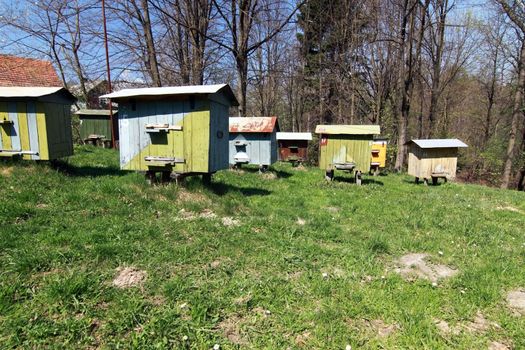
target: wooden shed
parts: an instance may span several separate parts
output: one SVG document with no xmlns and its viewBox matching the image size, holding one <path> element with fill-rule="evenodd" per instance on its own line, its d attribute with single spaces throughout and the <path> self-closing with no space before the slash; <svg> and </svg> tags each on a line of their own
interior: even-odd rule
<svg viewBox="0 0 525 350">
<path fill-rule="evenodd" d="M 239 105 L 229 85 L 224 84 L 212 85 L 127 89 L 101 96 L 101 98 L 110 98 L 119 105 L 120 164 L 122 169 L 144 171 L 149 181 L 155 181 L 155 174 L 161 171 L 163 180 L 168 180 L 172 172 L 179 178 L 188 175 L 202 175 L 205 181 L 211 180 L 211 174 L 228 167 L 228 136 L 229 108 Z"/>
<path fill-rule="evenodd" d="M 465 143 L 457 139 L 428 139 L 424 140 L 412 140 L 407 142 L 409 154 L 408 165 L 408 174 L 415 177 L 416 183 L 422 178 L 427 185 L 429 179 L 432 179 L 433 184 L 437 184 L 438 178 L 444 178 L 445 180 L 454 179 L 456 175 L 457 165 L 458 149 L 468 147 Z"/>
<path fill-rule="evenodd" d="M 0 157 L 20 157 L 27 160 L 53 160 L 73 154 L 73 146 L 71 122 L 71 106 L 75 99 L 69 91 L 61 87 L 13 87 L 0 87 Z"/>
<path fill-rule="evenodd" d="M 79 116 L 80 124 L 80 137 L 84 142 L 89 143 L 103 145 L 107 147 L 111 147 L 111 142 L 112 134 L 110 112 L 109 110 L 101 109 L 82 109 L 75 112 L 75 115 Z M 118 129 L 118 111 L 113 111 L 113 121 L 115 132 L 115 137 L 117 143 L 119 138 Z"/>
<path fill-rule="evenodd" d="M 318 125 L 315 132 L 320 135 L 320 152 L 319 166 L 326 171 L 326 179 L 330 181 L 334 178 L 334 170 L 342 170 L 351 172 L 355 172 L 356 183 L 361 184 L 361 173 L 370 171 L 371 162 L 370 158 L 374 135 L 380 134 L 380 127 L 377 125 Z"/>
<path fill-rule="evenodd" d="M 251 164 L 258 165 L 262 171 L 266 170 L 269 166 L 277 161 L 278 157 L 278 149 L 276 135 L 279 129 L 277 117 L 259 117 L 243 118 L 236 117 L 230 118 L 229 125 L 230 138 L 229 155 L 229 163 L 233 166 L 238 166 L 242 164 Z"/>
<path fill-rule="evenodd" d="M 387 138 L 375 137 L 372 145 L 371 156 L 371 171 L 373 171 L 374 175 L 378 174 L 379 170 L 385 168 L 386 166 L 387 146 L 388 142 Z"/>
<path fill-rule="evenodd" d="M 298 163 L 305 162 L 307 159 L 308 149 L 308 142 L 312 140 L 312 134 L 308 132 L 277 132 L 277 138 L 279 149 L 279 160 L 283 161 L 290 162 L 294 165 Z"/>
</svg>

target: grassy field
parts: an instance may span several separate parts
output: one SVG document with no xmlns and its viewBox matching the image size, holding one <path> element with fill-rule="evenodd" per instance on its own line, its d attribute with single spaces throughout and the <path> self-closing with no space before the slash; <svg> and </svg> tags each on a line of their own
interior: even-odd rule
<svg viewBox="0 0 525 350">
<path fill-rule="evenodd" d="M 450 183 L 434 187 L 416 186 L 410 177 L 402 175 L 367 177 L 362 187 L 353 185 L 349 176 L 339 174 L 333 183 L 325 182 L 320 169 L 296 170 L 287 165 L 276 165 L 270 174 L 260 175 L 253 169 L 218 172 L 211 187 L 204 187 L 198 178 L 188 180 L 185 186 L 147 186 L 142 175 L 118 170 L 118 154 L 111 150 L 80 147 L 69 161 L 58 166 L 45 164 L 0 162 L 0 348 L 173 348 L 210 349 L 217 343 L 221 349 L 244 348 L 269 349 L 346 349 L 348 344 L 354 349 L 487 349 L 493 340 L 518 350 L 525 348 L 525 319 L 506 307 L 506 292 L 525 286 L 525 193 Z M 409 253 L 429 253 L 433 263 L 457 268 L 458 274 L 436 284 L 420 279 L 407 281 L 395 271 L 398 258 Z M 133 288 L 117 288 L 112 282 L 122 268 L 131 267 L 145 279 Z M 480 313 L 486 319 L 487 327 L 468 327 Z M 447 323 L 452 331 L 438 330 L 436 319 Z"/>
</svg>

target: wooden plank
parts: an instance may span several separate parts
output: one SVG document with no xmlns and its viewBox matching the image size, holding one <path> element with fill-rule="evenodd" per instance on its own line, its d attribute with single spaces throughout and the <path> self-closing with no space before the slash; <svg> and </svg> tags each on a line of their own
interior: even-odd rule
<svg viewBox="0 0 525 350">
<path fill-rule="evenodd" d="M 21 151 L 30 151 L 30 138 L 28 125 L 27 114 L 27 106 L 25 102 L 18 102 L 16 106 L 18 115 L 19 131 L 21 146 Z M 30 160 L 32 155 L 25 154 L 21 157 L 25 160 Z"/>
<path fill-rule="evenodd" d="M 16 150 L 21 150 L 21 145 L 19 127 L 18 119 L 17 106 L 16 102 L 10 101 L 8 103 L 8 116 L 9 120 L 13 121 L 13 125 L 10 129 L 11 149 Z"/>
<path fill-rule="evenodd" d="M 0 120 L 5 120 L 11 123 L 0 125 L 0 149 L 12 150 L 11 141 L 11 130 L 13 127 L 13 122 L 9 119 L 7 103 L 5 102 L 0 102 Z"/>
<path fill-rule="evenodd" d="M 45 110 L 43 102 L 36 102 L 36 118 L 38 137 L 38 141 L 39 155 L 41 160 L 49 160 L 48 141 L 47 135 L 47 131 L 45 117 Z"/>
<path fill-rule="evenodd" d="M 28 131 L 29 135 L 30 151 L 37 154 L 32 155 L 30 159 L 36 160 L 40 160 L 39 151 L 39 145 L 38 130 L 36 114 L 36 106 L 34 101 L 27 101 L 27 113 Z"/>
</svg>

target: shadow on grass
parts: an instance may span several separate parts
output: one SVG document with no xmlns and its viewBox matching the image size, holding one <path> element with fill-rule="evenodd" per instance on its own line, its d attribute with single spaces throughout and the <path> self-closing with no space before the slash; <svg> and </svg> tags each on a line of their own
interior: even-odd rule
<svg viewBox="0 0 525 350">
<path fill-rule="evenodd" d="M 425 185 L 424 180 L 420 180 L 418 184 L 417 182 L 416 184 L 415 179 L 403 179 L 402 182 L 407 184 L 419 186 L 430 187 L 438 187 L 444 185 L 445 183 L 443 180 L 439 181 L 438 182 L 438 183 L 434 185 L 431 180 L 428 181 L 428 185 Z"/>
<path fill-rule="evenodd" d="M 228 184 L 221 182 L 213 182 L 205 186 L 217 195 L 222 196 L 232 192 L 234 193 L 236 192 L 241 194 L 244 196 L 266 196 L 271 194 L 272 192 L 268 190 L 250 187 L 239 187 L 234 185 Z"/>
<path fill-rule="evenodd" d="M 50 162 L 51 167 L 56 170 L 68 176 L 79 177 L 89 177 L 112 176 L 123 176 L 129 173 L 129 171 L 125 171 L 115 167 L 107 166 L 103 167 L 81 166 L 76 166 L 63 161 L 56 161 Z"/>
<path fill-rule="evenodd" d="M 275 174 L 277 178 L 288 178 L 294 175 L 293 174 L 293 173 L 281 170 L 277 170 L 271 168 L 266 171 L 266 173 L 271 173 Z M 240 168 L 242 170 L 249 173 L 258 173 L 259 169 L 256 167 L 249 166 L 245 166 Z"/>
<path fill-rule="evenodd" d="M 362 185 L 373 184 L 380 186 L 384 186 L 384 182 L 375 179 L 369 178 L 362 178 Z M 335 176 L 333 180 L 334 181 L 343 182 L 348 183 L 355 184 L 355 179 L 356 178 L 352 177 Z"/>
</svg>

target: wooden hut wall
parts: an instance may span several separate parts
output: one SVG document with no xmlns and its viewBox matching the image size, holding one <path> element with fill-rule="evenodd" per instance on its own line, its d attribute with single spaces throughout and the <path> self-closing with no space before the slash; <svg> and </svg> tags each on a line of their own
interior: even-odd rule
<svg viewBox="0 0 525 350">
<path fill-rule="evenodd" d="M 232 133 L 230 137 L 230 147 L 229 151 L 230 157 L 230 164 L 235 164 L 233 157 L 237 153 L 237 149 L 233 141 L 247 141 L 246 152 L 249 157 L 249 164 L 262 165 L 270 165 L 277 161 L 277 150 L 276 133 L 251 133 L 248 132 L 244 133 Z"/>
<path fill-rule="evenodd" d="M 208 173 L 209 165 L 210 104 L 207 99 L 202 98 L 191 101 L 187 99 L 165 99 L 152 101 L 148 100 L 125 101 L 119 102 L 119 121 L 121 165 L 123 169 L 148 171 L 148 165 L 144 159 L 147 156 L 169 157 L 185 159 L 184 163 L 175 165 L 172 170 L 179 173 L 197 172 Z M 182 126 L 182 131 L 172 131 L 165 133 L 150 134 L 146 132 L 146 124 L 166 124 Z"/>
<path fill-rule="evenodd" d="M 210 113 L 211 117 L 210 124 L 210 144 L 209 169 L 210 172 L 215 172 L 222 169 L 228 168 L 229 162 L 229 101 L 221 94 L 215 94 L 210 100 Z"/>
<path fill-rule="evenodd" d="M 335 164 L 339 163 L 356 162 L 356 169 L 366 172 L 370 171 L 370 158 L 373 135 L 356 135 L 334 134 L 323 134 L 321 138 L 320 153 L 320 168 L 323 169 L 330 170 L 335 168 Z"/>
<path fill-rule="evenodd" d="M 291 158 L 294 159 L 298 159 L 307 160 L 307 154 L 308 140 L 288 140 L 284 139 L 278 141 L 279 145 L 279 160 L 286 161 Z M 291 148 L 297 147 L 297 152 L 293 152 Z"/>
<path fill-rule="evenodd" d="M 43 160 L 50 160 L 71 155 L 73 151 L 71 121 L 70 111 L 71 101 L 57 97 L 51 97 L 38 101 L 34 99 L 22 99 L 14 100 L 4 99 L 0 100 L 0 120 L 9 120 L 13 124 L 1 124 L 0 129 L 0 148 L 4 150 L 15 150 L 30 151 L 37 154 L 23 154 L 22 159 Z"/>
<path fill-rule="evenodd" d="M 91 135 L 104 135 L 106 139 L 111 140 L 111 124 L 109 116 L 101 115 L 81 115 L 79 119 L 81 120 L 80 135 L 83 140 L 87 139 Z M 119 139 L 118 126 L 118 115 L 114 113 L 114 123 L 116 127 L 116 134 L 115 136 L 117 140 Z"/>
<path fill-rule="evenodd" d="M 411 144 L 410 149 L 408 174 L 420 178 L 430 178 L 434 172 L 443 172 L 447 173 L 448 177 L 452 179 L 455 178 L 457 169 L 457 155 L 458 151 L 457 148 L 435 148 L 423 149 L 414 144 Z"/>
</svg>

